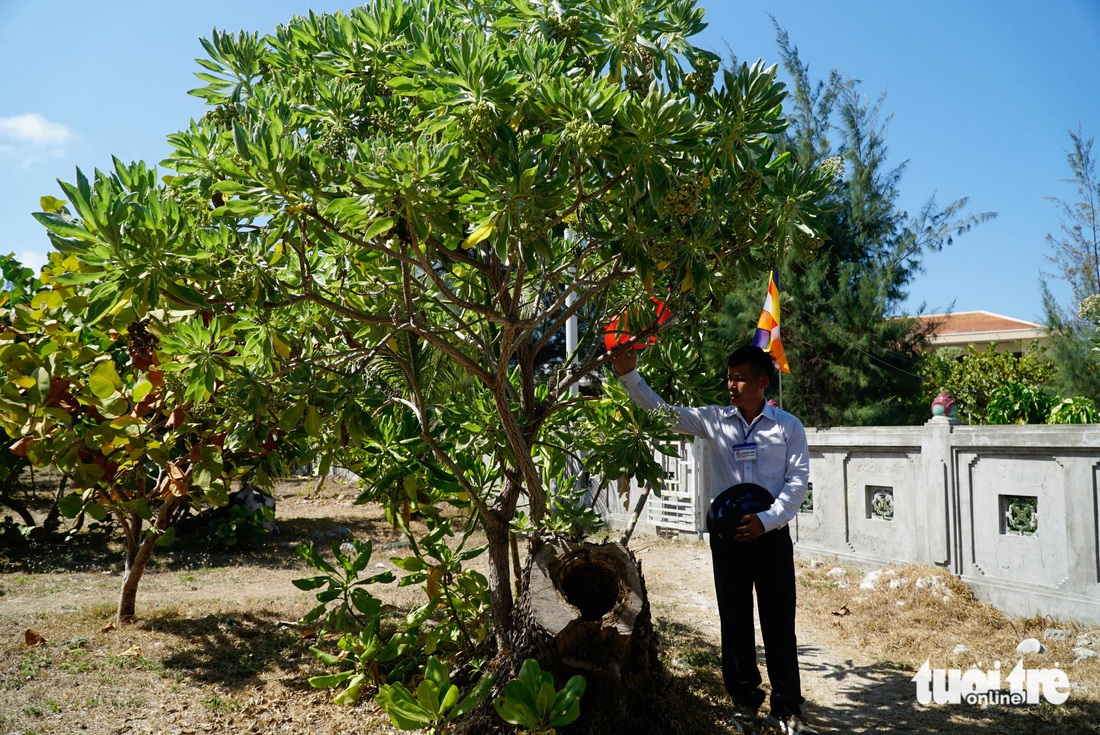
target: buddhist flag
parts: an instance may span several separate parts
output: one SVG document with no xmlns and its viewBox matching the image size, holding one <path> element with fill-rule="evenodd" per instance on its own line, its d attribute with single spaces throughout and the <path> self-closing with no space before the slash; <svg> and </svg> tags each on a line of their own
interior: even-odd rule
<svg viewBox="0 0 1100 735">
<path fill-rule="evenodd" d="M 790 369 L 785 356 L 780 336 L 779 275 L 777 270 L 773 270 L 770 279 L 762 312 L 758 322 L 753 344 L 770 353 L 778 368 L 783 372 L 790 373 Z"/>
</svg>

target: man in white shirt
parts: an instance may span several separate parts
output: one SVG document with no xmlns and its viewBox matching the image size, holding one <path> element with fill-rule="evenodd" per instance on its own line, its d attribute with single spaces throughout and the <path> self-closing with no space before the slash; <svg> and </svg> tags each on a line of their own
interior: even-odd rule
<svg viewBox="0 0 1100 735">
<path fill-rule="evenodd" d="M 763 395 L 775 371 L 771 357 L 757 346 L 745 345 L 729 357 L 727 380 L 730 406 L 672 407 L 679 417 L 674 429 L 706 440 L 713 484 L 709 491 L 708 527 L 719 516 L 715 501 L 722 505 L 744 484 L 760 485 L 771 497 L 770 507 L 740 516 L 729 528 L 709 529 L 717 600 L 721 619 L 723 680 L 734 703 L 736 720 L 753 721 L 766 696 L 760 688 L 762 679 L 757 665 L 753 605 L 755 587 L 772 695 L 768 722 L 788 733 L 815 733 L 803 720 L 795 631 L 795 584 L 792 542 L 787 524 L 796 514 L 807 492 L 808 452 L 805 430 L 798 418 L 768 403 Z M 637 354 L 633 349 L 614 353 L 610 360 L 633 401 L 648 410 L 667 405 L 636 372 Z"/>
</svg>

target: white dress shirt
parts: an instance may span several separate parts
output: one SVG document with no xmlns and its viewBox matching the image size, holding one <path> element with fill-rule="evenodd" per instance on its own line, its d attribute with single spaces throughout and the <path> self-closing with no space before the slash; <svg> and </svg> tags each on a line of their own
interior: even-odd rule
<svg viewBox="0 0 1100 735">
<path fill-rule="evenodd" d="M 710 503 L 725 490 L 739 483 L 755 483 L 767 489 L 775 499 L 771 508 L 757 514 L 766 532 L 781 528 L 794 518 L 807 493 L 808 469 L 808 448 L 805 430 L 798 418 L 765 402 L 762 413 L 750 423 L 746 423 L 738 408 L 733 406 L 672 407 L 680 417 L 673 429 L 706 440 L 711 472 Z M 619 377 L 633 402 L 647 410 L 669 405 L 649 387 L 636 370 Z M 756 444 L 756 460 L 736 460 L 733 447 L 749 442 Z"/>
</svg>

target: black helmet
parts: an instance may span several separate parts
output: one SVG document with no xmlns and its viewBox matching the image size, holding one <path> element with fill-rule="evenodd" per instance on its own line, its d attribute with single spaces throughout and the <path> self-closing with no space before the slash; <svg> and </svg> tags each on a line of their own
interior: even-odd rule
<svg viewBox="0 0 1100 735">
<path fill-rule="evenodd" d="M 774 498 L 764 487 L 751 483 L 740 483 L 725 490 L 711 503 L 706 522 L 708 531 L 724 539 L 733 539 L 737 527 L 741 525 L 741 519 L 745 514 L 757 513 L 767 510 L 773 505 Z"/>
</svg>

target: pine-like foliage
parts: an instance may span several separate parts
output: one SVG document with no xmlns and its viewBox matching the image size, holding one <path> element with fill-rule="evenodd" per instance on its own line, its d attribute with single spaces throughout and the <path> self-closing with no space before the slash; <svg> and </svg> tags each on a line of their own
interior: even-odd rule
<svg viewBox="0 0 1100 735">
<path fill-rule="evenodd" d="M 1086 140 L 1080 128 L 1076 131 L 1069 131 L 1071 146 L 1065 154 L 1072 177 L 1065 182 L 1076 185 L 1078 199 L 1072 202 L 1052 197 L 1047 198 L 1059 208 L 1061 236 L 1047 235 L 1047 242 L 1051 249 L 1048 259 L 1053 264 L 1053 272 L 1045 274 L 1041 284 L 1047 326 L 1051 333 L 1049 352 L 1056 366 L 1054 386 L 1062 395 L 1082 395 L 1100 401 L 1100 353 L 1094 350 L 1095 325 L 1083 316 L 1079 306 L 1087 299 L 1100 293 L 1100 182 L 1097 178 L 1092 137 Z M 1068 283 L 1073 292 L 1073 303 L 1064 309 L 1057 301 L 1047 285 L 1045 277 L 1052 277 Z"/>
<path fill-rule="evenodd" d="M 912 278 L 920 271 L 922 255 L 951 244 L 953 237 L 994 216 L 992 212 L 967 216 L 965 197 L 941 207 L 931 197 L 915 217 L 898 208 L 899 184 L 907 164 L 888 166 L 885 135 L 890 116 L 883 114 L 884 95 L 872 102 L 860 92 L 858 83 L 834 70 L 826 80 L 814 82 L 784 30 L 778 28 L 778 43 L 786 72 L 793 78 L 791 121 L 784 144 L 800 165 L 836 171 L 837 179 L 831 212 L 823 217 L 824 235 L 813 258 L 801 261 L 787 258 L 778 264 L 781 274 L 782 337 L 793 374 L 782 376 L 783 407 L 799 415 L 807 425 L 899 425 L 923 420 L 932 397 L 921 394 L 918 348 L 924 337 L 915 320 L 897 315 Z M 715 329 L 714 353 L 750 339 L 761 307 L 767 279 L 755 286 L 746 283 L 729 296 Z"/>
</svg>

